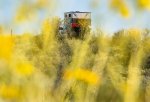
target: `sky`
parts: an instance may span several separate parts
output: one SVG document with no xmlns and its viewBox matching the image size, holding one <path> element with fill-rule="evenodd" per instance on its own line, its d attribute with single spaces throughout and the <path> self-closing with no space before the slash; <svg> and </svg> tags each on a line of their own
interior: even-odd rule
<svg viewBox="0 0 150 102">
<path fill-rule="evenodd" d="M 91 7 L 91 4 L 92 0 L 56 0 L 55 5 L 56 6 L 55 9 L 51 10 L 40 11 L 37 18 L 31 22 L 26 22 L 22 24 L 14 24 L 13 19 L 15 15 L 16 11 L 16 10 L 20 5 L 21 0 L 0 0 L 0 25 L 2 25 L 6 26 L 7 30 L 13 29 L 13 33 L 17 34 L 21 34 L 25 32 L 38 33 L 40 32 L 41 25 L 43 20 L 49 18 L 56 16 L 60 17 L 62 20 L 64 15 L 64 12 L 71 11 L 87 11 L 92 12 L 92 25 L 93 29 L 95 28 L 99 28 L 103 30 L 104 32 L 109 33 L 113 33 L 119 31 L 117 30 L 132 28 L 150 28 L 150 11 L 138 11 L 134 10 L 130 12 L 132 12 L 132 16 L 131 17 L 127 19 L 122 17 L 117 13 L 109 8 L 108 0 L 99 0 L 97 3 L 96 7 Z M 131 1 L 130 6 L 132 3 Z M 130 1 L 132 0 L 127 0 Z"/>
</svg>

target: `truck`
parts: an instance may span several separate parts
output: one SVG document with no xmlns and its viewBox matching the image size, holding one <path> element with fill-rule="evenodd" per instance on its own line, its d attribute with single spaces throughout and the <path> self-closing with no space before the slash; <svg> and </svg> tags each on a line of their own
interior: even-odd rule
<svg viewBox="0 0 150 102">
<path fill-rule="evenodd" d="M 70 12 L 65 12 L 64 14 L 64 18 L 63 22 L 60 27 L 59 29 L 62 35 L 65 34 L 68 36 L 66 37 L 73 38 L 71 37 L 80 38 L 84 38 L 85 35 L 90 32 L 91 22 L 91 12 L 84 12 L 76 11 L 72 11 Z"/>
</svg>

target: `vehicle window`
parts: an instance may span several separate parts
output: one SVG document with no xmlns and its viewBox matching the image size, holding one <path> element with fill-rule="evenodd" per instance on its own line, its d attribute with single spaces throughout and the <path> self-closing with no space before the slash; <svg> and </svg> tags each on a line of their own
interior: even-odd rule
<svg viewBox="0 0 150 102">
<path fill-rule="evenodd" d="M 71 17 L 71 14 L 69 14 L 69 17 Z"/>
<path fill-rule="evenodd" d="M 59 27 L 59 30 L 63 30 L 63 27 Z"/>
</svg>

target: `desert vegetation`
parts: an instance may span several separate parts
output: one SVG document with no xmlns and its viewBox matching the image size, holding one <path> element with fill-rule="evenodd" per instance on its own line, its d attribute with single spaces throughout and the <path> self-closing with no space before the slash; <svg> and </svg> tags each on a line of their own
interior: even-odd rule
<svg viewBox="0 0 150 102">
<path fill-rule="evenodd" d="M 149 79 L 149 59 L 150 41 L 149 30 L 145 30 L 133 29 L 123 30 L 113 34 L 112 36 L 106 34 L 101 31 L 89 32 L 86 35 L 84 39 L 71 38 L 63 37 L 58 34 L 58 25 L 61 19 L 57 18 L 53 18 L 45 21 L 41 30 L 41 34 L 34 35 L 26 33 L 22 35 L 11 35 L 13 36 L 2 34 L 0 36 L 0 70 L 0 98 L 1 102 L 27 102 L 25 101 L 32 102 L 83 102 L 148 102 L 150 95 L 149 86 L 150 88 Z"/>
<path fill-rule="evenodd" d="M 110 35 L 98 29 L 86 33 L 83 39 L 73 38 L 69 38 L 60 34 L 58 29 L 61 22 L 61 18 L 55 17 L 51 18 L 47 17 L 47 19 L 41 24 L 40 33 L 31 33 L 25 32 L 19 35 L 13 33 L 13 29 L 8 33 L 6 35 L 6 25 L 0 25 L 0 102 L 149 102 L 150 98 L 150 29 L 138 29 L 136 28 L 124 29 Z M 24 22 L 32 22 L 39 15 L 40 10 L 45 10 L 48 12 L 53 12 L 57 6 L 56 0 L 36 0 L 32 2 L 29 0 L 22 0 L 23 2 L 18 6 L 16 11 L 12 20 L 13 25 L 19 25 L 24 26 Z M 123 17 L 127 19 L 132 16 L 132 11 L 128 4 L 129 0 L 110 0 L 109 4 L 111 9 L 119 13 Z M 137 11 L 150 10 L 150 0 L 133 0 L 133 3 Z M 99 0 L 90 0 L 90 8 L 96 9 L 99 5 Z"/>
</svg>

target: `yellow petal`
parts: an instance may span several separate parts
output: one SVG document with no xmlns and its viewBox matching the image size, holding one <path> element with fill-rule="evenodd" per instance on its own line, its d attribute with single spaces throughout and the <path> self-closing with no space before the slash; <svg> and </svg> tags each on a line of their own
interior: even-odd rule
<svg viewBox="0 0 150 102">
<path fill-rule="evenodd" d="M 99 76 L 95 73 L 85 69 L 76 69 L 78 70 L 70 71 L 66 71 L 64 75 L 64 78 L 67 79 L 73 79 L 71 78 L 84 81 L 90 84 L 95 85 L 99 83 Z"/>
<path fill-rule="evenodd" d="M 8 60 L 11 56 L 13 49 L 14 42 L 13 44 L 13 38 L 10 36 L 2 36 L 1 34 L 0 39 L 0 59 L 4 59 Z"/>
<path fill-rule="evenodd" d="M 18 87 L 13 85 L 1 85 L 0 88 L 0 96 L 4 98 L 11 99 L 18 98 L 20 95 L 20 91 Z"/>
<path fill-rule="evenodd" d="M 19 62 L 21 63 L 17 63 L 16 68 L 16 73 L 18 73 L 20 75 L 24 76 L 28 76 L 33 74 L 35 68 L 29 63 L 27 63 Z"/>
</svg>

